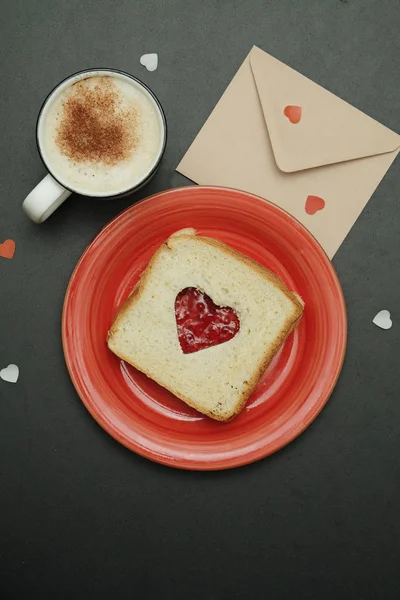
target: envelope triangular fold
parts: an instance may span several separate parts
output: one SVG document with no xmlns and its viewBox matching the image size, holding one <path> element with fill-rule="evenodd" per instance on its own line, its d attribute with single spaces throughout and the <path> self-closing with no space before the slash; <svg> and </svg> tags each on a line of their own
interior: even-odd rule
<svg viewBox="0 0 400 600">
<path fill-rule="evenodd" d="M 370 156 L 382 154 L 396 150 L 400 145 L 400 136 L 306 77 L 255 46 L 250 53 L 250 63 L 261 104 L 277 166 L 284 172 L 293 172 Z M 284 114 L 286 106 L 301 107 L 301 120 L 295 124 Z"/>
</svg>

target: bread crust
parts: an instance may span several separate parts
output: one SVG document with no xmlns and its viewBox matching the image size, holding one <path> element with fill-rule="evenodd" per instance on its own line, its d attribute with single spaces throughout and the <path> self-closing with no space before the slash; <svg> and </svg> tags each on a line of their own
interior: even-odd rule
<svg viewBox="0 0 400 600">
<path fill-rule="evenodd" d="M 297 293 L 289 291 L 284 284 L 275 274 L 265 267 L 224 243 L 209 237 L 197 236 L 195 229 L 186 229 L 177 232 L 170 236 L 156 251 L 129 296 L 121 306 L 116 315 L 107 336 L 107 344 L 111 351 L 121 359 L 127 362 L 176 396 L 194 409 L 217 421 L 227 422 L 236 417 L 243 409 L 249 397 L 254 390 L 266 368 L 287 338 L 297 326 L 301 319 L 304 308 L 304 302 Z M 162 252 L 173 250 L 173 242 L 179 237 L 189 239 L 195 237 L 202 242 L 219 249 L 235 258 L 257 273 L 286 295 L 292 303 L 293 309 L 292 313 L 287 319 L 273 346 L 268 350 L 259 362 L 252 377 L 248 382 L 236 404 L 234 411 L 226 415 L 207 410 L 200 410 L 197 404 L 183 394 L 179 393 L 171 387 L 167 387 L 144 369 L 138 366 L 134 361 L 112 347 L 112 339 L 125 315 L 138 301 L 146 286 L 147 280 L 151 274 L 152 266 Z"/>
</svg>

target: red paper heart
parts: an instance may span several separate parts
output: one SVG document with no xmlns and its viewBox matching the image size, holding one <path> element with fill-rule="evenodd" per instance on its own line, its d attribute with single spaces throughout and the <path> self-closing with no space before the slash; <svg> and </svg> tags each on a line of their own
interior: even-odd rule
<svg viewBox="0 0 400 600">
<path fill-rule="evenodd" d="M 232 308 L 228 307 L 217 306 L 207 294 L 193 287 L 189 287 L 181 291 L 177 296 L 175 302 L 175 312 L 179 342 L 184 354 L 191 353 L 229 341 L 237 334 L 240 328 L 240 322 L 238 316 Z"/>
<path fill-rule="evenodd" d="M 305 210 L 307 214 L 312 215 L 321 210 L 325 208 L 325 202 L 322 198 L 317 196 L 309 195 L 306 200 L 305 206 Z"/>
<path fill-rule="evenodd" d="M 0 257 L 3 257 L 8 259 L 12 259 L 14 255 L 15 251 L 16 245 L 14 241 L 10 239 L 9 239 L 0 244 Z"/>
<path fill-rule="evenodd" d="M 301 120 L 302 114 L 302 108 L 299 106 L 287 105 L 284 110 L 284 115 L 288 118 L 291 123 L 296 124 Z"/>
</svg>

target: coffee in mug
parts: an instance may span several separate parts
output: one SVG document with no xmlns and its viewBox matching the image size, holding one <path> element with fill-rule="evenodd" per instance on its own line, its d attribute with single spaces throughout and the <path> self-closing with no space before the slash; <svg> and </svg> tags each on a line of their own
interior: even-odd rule
<svg viewBox="0 0 400 600">
<path fill-rule="evenodd" d="M 156 97 L 142 82 L 125 73 L 101 69 L 81 72 L 69 78 L 56 87 L 45 101 L 39 115 L 37 125 L 37 142 L 40 155 L 49 173 L 29 195 L 24 202 L 24 209 L 35 222 L 43 222 L 73 191 L 80 194 L 97 197 L 114 197 L 126 194 L 143 186 L 155 173 L 162 157 L 166 142 L 166 123 L 164 113 Z"/>
</svg>

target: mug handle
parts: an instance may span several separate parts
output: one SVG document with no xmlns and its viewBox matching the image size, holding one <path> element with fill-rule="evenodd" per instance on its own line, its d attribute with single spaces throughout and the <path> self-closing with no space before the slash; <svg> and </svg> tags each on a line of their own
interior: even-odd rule
<svg viewBox="0 0 400 600">
<path fill-rule="evenodd" d="M 23 209 L 30 219 L 36 223 L 42 223 L 73 193 L 62 186 L 48 173 L 28 195 L 23 202 Z"/>
</svg>

